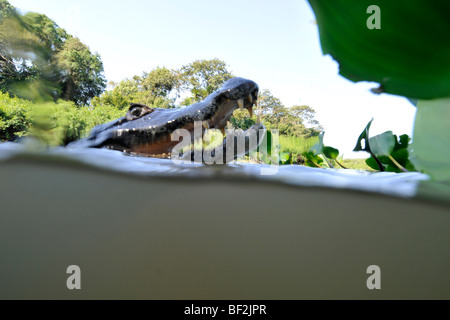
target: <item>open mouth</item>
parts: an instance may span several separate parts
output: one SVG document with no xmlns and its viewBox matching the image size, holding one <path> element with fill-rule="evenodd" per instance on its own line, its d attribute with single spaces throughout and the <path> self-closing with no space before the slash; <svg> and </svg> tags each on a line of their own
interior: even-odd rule
<svg viewBox="0 0 450 320">
<path fill-rule="evenodd" d="M 188 117 L 189 121 L 174 120 L 167 124 L 168 129 L 163 134 L 141 143 L 132 146 L 130 152 L 134 154 L 142 155 L 159 158 L 170 158 L 172 150 L 181 141 L 172 139 L 172 133 L 178 129 L 184 129 L 188 131 L 191 139 L 191 147 L 193 148 L 194 144 L 194 140 L 199 138 L 197 130 L 195 126 L 201 124 L 201 137 L 208 133 L 209 130 L 213 129 L 220 130 L 225 137 L 226 133 L 226 128 L 235 110 L 248 110 L 249 116 L 253 117 L 253 108 L 257 107 L 257 103 L 259 90 L 257 86 L 250 91 L 245 89 L 241 92 L 228 94 L 226 91 L 212 102 L 210 106 L 203 109 L 195 105 L 190 106 L 180 110 L 179 120 Z"/>
<path fill-rule="evenodd" d="M 225 128 L 233 114 L 236 109 L 244 110 L 244 109 L 248 110 L 251 119 L 253 115 L 253 107 L 256 106 L 257 108 L 258 90 L 256 89 L 245 97 L 240 98 L 236 100 L 228 99 L 213 113 L 211 117 L 202 121 L 202 124 L 205 130 L 212 129 L 217 129 L 221 130 L 224 135 L 225 133 Z"/>
</svg>

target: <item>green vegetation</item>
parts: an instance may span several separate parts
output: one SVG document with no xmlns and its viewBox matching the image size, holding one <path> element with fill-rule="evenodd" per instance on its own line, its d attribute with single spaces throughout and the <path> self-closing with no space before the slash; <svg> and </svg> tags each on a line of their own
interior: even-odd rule
<svg viewBox="0 0 450 320">
<path fill-rule="evenodd" d="M 283 135 L 279 135 L 279 164 L 284 165 L 291 164 L 295 164 L 304 165 L 306 161 L 304 154 L 306 152 L 313 146 L 317 143 L 319 139 L 318 136 L 308 137 L 295 136 Z"/>
<path fill-rule="evenodd" d="M 333 161 L 341 167 L 341 168 L 346 169 L 346 167 L 338 160 L 339 154 L 339 150 L 335 148 L 329 146 L 325 146 L 323 142 L 323 138 L 324 134 L 323 131 L 319 136 L 319 140 L 309 151 L 313 153 L 316 156 L 322 156 L 322 158 L 327 165 L 328 167 L 333 168 L 335 167 L 332 162 Z M 319 165 L 317 161 L 315 161 L 316 159 L 309 157 L 309 153 L 308 155 L 308 159 L 312 161 L 313 165 L 315 166 Z"/>
<path fill-rule="evenodd" d="M 14 140 L 26 134 L 27 131 L 31 124 L 31 102 L 17 98 L 12 98 L 7 94 L 0 93 L 0 141 L 9 141 Z"/>
<path fill-rule="evenodd" d="M 12 141 L 24 136 L 31 135 L 45 144 L 54 146 L 62 144 L 66 144 L 87 134 L 96 125 L 110 121 L 124 115 L 123 111 L 113 107 L 99 106 L 95 108 L 81 107 L 72 102 L 60 100 L 56 103 L 52 102 L 37 102 L 35 103 L 15 97 L 10 97 L 8 93 L 0 93 L 0 141 Z"/>
<path fill-rule="evenodd" d="M 198 60 L 182 67 L 178 72 L 180 82 L 180 86 L 182 89 L 190 91 L 191 97 L 186 98 L 180 105 L 189 105 L 201 101 L 209 95 L 221 87 L 225 82 L 233 77 L 231 73 L 227 68 L 226 63 L 218 59 L 214 59 L 210 60 Z"/>
<path fill-rule="evenodd" d="M 394 172 L 401 172 L 416 171 L 412 158 L 410 159 L 409 143 L 411 139 L 408 135 L 405 134 L 398 137 L 390 131 L 385 132 L 379 135 L 373 137 L 369 137 L 369 129 L 373 120 L 373 118 L 367 125 L 359 137 L 354 151 L 366 151 L 372 156 L 366 160 L 366 164 L 374 170 Z M 362 140 L 365 140 L 364 147 L 362 147 Z"/>
<path fill-rule="evenodd" d="M 280 147 L 280 152 L 285 153 L 290 153 L 295 158 L 297 158 L 310 148 L 317 143 L 319 137 L 301 138 L 303 137 L 291 136 L 281 135 L 279 138 Z"/>
<path fill-rule="evenodd" d="M 131 79 L 126 79 L 117 83 L 111 82 L 113 89 L 105 92 L 101 95 L 92 99 L 91 103 L 94 107 L 101 105 L 108 105 L 116 107 L 120 109 L 126 109 L 132 103 L 139 103 L 160 108 L 174 108 L 175 98 L 170 96 L 177 90 L 178 80 L 177 71 L 168 69 L 164 67 L 159 67 L 148 73 L 144 72 L 142 76 L 135 76 Z"/>
<path fill-rule="evenodd" d="M 111 82 L 113 89 L 105 92 L 101 95 L 92 99 L 92 105 L 111 105 L 123 109 L 127 108 L 130 103 L 140 103 L 159 108 L 172 108 L 176 107 L 176 99 L 183 93 L 188 95 L 178 105 L 185 106 L 201 101 L 220 87 L 233 76 L 227 69 L 226 63 L 218 59 L 211 60 L 197 60 L 176 70 L 170 70 L 165 67 L 158 67 L 150 72 L 144 72 L 141 77 L 137 75 L 130 79 L 126 79 L 117 83 Z"/>
<path fill-rule="evenodd" d="M 428 174 L 436 181 L 446 181 L 446 188 L 450 190 L 450 149 L 447 147 L 450 140 L 450 131 L 448 127 L 450 116 L 450 98 L 443 99 L 425 100 L 420 100 L 417 105 L 417 110 L 414 131 L 414 140 L 412 144 L 410 150 L 414 156 L 413 160 L 415 165 Z"/>
<path fill-rule="evenodd" d="M 375 171 L 367 165 L 365 159 L 344 159 L 343 158 L 342 163 L 346 168 L 351 169 L 360 170 L 371 171 Z"/>
<path fill-rule="evenodd" d="M 416 169 L 429 174 L 434 181 L 420 182 L 425 186 L 422 191 L 429 194 L 425 188 L 448 190 L 450 183 L 450 158 L 447 146 L 450 136 L 448 122 L 450 111 L 450 49 L 448 42 L 450 23 L 447 13 L 450 9 L 450 3 L 446 1 L 432 2 L 424 0 L 415 0 L 413 8 L 395 1 L 380 0 L 375 2 L 367 0 L 329 1 L 318 0 L 308 0 L 316 16 L 323 54 L 331 54 L 339 64 L 339 71 L 341 75 L 353 81 L 375 81 L 381 84 L 379 88 L 373 89 L 375 93 L 389 93 L 407 97 L 417 108 L 414 130 L 413 141 L 409 144 L 410 137 L 403 135 L 398 137 L 388 131 L 378 136 L 369 138 L 368 133 L 364 132 L 360 137 L 356 148 L 371 153 L 368 164 L 377 170 L 402 171 Z M 374 29 L 371 25 L 374 20 L 378 20 L 379 27 Z M 364 138 L 365 142 L 364 148 L 360 143 Z M 449 197 L 444 191 L 442 197 Z"/>
<path fill-rule="evenodd" d="M 297 105 L 290 107 L 284 106 L 279 98 L 274 97 L 269 90 L 265 89 L 260 92 L 258 100 L 258 107 L 251 118 L 248 118 L 248 112 L 244 111 L 236 110 L 231 119 L 233 126 L 237 128 L 247 129 L 255 123 L 257 114 L 261 116 L 262 122 L 266 125 L 267 129 L 276 129 L 281 136 L 290 136 L 304 138 L 317 137 L 322 129 L 315 117 L 315 110 L 309 106 L 303 105 Z"/>
<path fill-rule="evenodd" d="M 374 81 L 381 85 L 375 92 L 384 92 L 417 99 L 429 99 L 450 97 L 450 47 L 448 43 L 448 34 L 450 30 L 450 22 L 448 18 L 450 3 L 446 1 L 415 0 L 413 5 L 408 6 L 399 1 L 381 0 L 350 0 L 342 1 L 308 0 L 315 13 L 319 30 L 322 49 L 324 55 L 329 54 L 339 63 L 339 74 L 352 81 Z M 379 20 L 379 29 L 368 27 L 373 23 L 373 19 Z M 377 5 L 380 16 L 368 8 L 373 5 Z"/>
<path fill-rule="evenodd" d="M 83 105 L 88 103 L 90 99 L 104 91 L 106 81 L 103 74 L 103 67 L 100 57 L 97 53 L 91 53 L 88 47 L 77 38 L 72 36 L 45 15 L 32 12 L 23 15 L 18 12 L 5 0 L 0 0 L 0 90 L 22 98 L 37 100 L 55 101 L 61 99 L 72 101 L 78 105 Z"/>
<path fill-rule="evenodd" d="M 415 160 L 414 155 L 410 156 L 410 137 L 405 134 L 398 137 L 390 131 L 388 131 L 374 137 L 370 137 L 369 132 L 370 127 L 373 121 L 373 118 L 366 126 L 360 135 L 353 151 L 363 151 L 370 154 L 370 158 L 365 160 L 366 166 L 373 170 L 379 171 L 398 172 L 402 172 L 417 171 L 414 164 Z M 335 168 L 337 165 L 344 169 L 348 169 L 339 156 L 339 150 L 329 146 L 325 146 L 323 142 L 324 133 L 319 134 L 319 141 L 308 150 L 302 154 L 305 159 L 305 165 L 313 167 L 324 167 Z"/>
</svg>

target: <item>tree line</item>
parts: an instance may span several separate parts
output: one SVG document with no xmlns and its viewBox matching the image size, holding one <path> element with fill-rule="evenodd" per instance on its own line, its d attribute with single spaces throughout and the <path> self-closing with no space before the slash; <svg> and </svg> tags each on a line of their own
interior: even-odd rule
<svg viewBox="0 0 450 320">
<path fill-rule="evenodd" d="M 183 66 L 179 69 L 173 70 L 163 67 L 158 67 L 149 72 L 145 72 L 140 76 L 135 76 L 130 79 L 126 79 L 117 83 L 111 82 L 112 89 L 105 92 L 98 97 L 94 97 L 91 102 L 93 106 L 110 105 L 125 109 L 131 103 L 141 103 L 161 108 L 172 108 L 189 105 L 201 101 L 219 88 L 228 80 L 235 76 L 229 70 L 226 63 L 216 58 L 211 60 L 198 60 Z M 290 107 L 286 107 L 279 98 L 274 97 L 268 88 L 260 92 L 258 103 L 258 108 L 252 118 L 248 117 L 248 110 L 236 110 L 230 121 L 235 128 L 247 129 L 256 122 L 256 113 L 261 115 L 264 122 L 268 128 L 278 129 L 280 134 L 301 137 L 307 137 L 318 136 L 321 130 L 321 126 L 315 118 L 315 110 L 309 106 L 303 105 L 297 105 Z M 183 96 L 183 92 L 189 95 Z"/>
<path fill-rule="evenodd" d="M 87 104 L 91 98 L 102 93 L 106 86 L 106 80 L 103 71 L 103 65 L 99 54 L 91 52 L 88 47 L 77 38 L 71 35 L 53 21 L 43 14 L 31 12 L 21 14 L 5 0 L 0 0 L 0 90 L 19 97 L 46 100 L 55 100 L 62 99 L 72 101 L 78 105 Z"/>
</svg>

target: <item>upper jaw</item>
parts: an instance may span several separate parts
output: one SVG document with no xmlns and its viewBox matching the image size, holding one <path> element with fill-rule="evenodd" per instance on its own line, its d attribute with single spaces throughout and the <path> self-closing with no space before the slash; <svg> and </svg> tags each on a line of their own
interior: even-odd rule
<svg viewBox="0 0 450 320">
<path fill-rule="evenodd" d="M 207 119 L 203 119 L 204 125 L 208 128 L 220 129 L 224 129 L 233 114 L 236 109 L 242 110 L 247 109 L 251 118 L 253 114 L 253 106 L 257 105 L 258 89 L 256 88 L 255 90 L 247 94 L 243 95 L 236 99 L 232 99 L 226 98 L 221 103 Z"/>
<path fill-rule="evenodd" d="M 257 103 L 259 88 L 257 84 L 253 81 L 240 78 L 234 78 L 230 80 L 219 90 L 210 95 L 203 101 L 178 110 L 168 109 L 161 109 L 151 115 L 155 121 L 160 123 L 156 127 L 161 127 L 161 132 L 168 134 L 179 128 L 184 128 L 188 129 L 193 128 L 194 121 L 201 121 L 206 129 L 218 129 L 223 130 L 236 109 L 247 109 L 251 117 L 253 114 L 253 108 Z"/>
<path fill-rule="evenodd" d="M 253 81 L 241 78 L 232 78 L 219 90 L 209 96 L 201 103 L 189 107 L 201 107 L 201 104 L 206 104 L 205 110 L 196 110 L 200 117 L 195 120 L 203 121 L 205 128 L 223 129 L 236 109 L 248 109 L 251 118 L 253 114 L 253 106 L 257 104 L 259 89 L 258 85 Z"/>
</svg>

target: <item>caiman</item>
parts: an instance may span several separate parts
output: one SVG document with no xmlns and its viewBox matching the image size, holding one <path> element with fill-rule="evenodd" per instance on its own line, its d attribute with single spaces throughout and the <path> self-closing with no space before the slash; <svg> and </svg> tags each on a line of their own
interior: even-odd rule
<svg viewBox="0 0 450 320">
<path fill-rule="evenodd" d="M 125 116 L 110 122 L 94 127 L 87 138 L 81 139 L 70 143 L 67 147 L 85 147 L 113 149 L 133 154 L 161 158 L 176 158 L 172 152 L 173 148 L 180 143 L 177 139 L 172 140 L 172 134 L 178 129 L 186 129 L 190 134 L 192 142 L 194 141 L 194 127 L 198 139 L 198 126 L 202 135 L 209 129 L 217 129 L 223 131 L 236 108 L 247 109 L 251 117 L 253 113 L 253 106 L 257 103 L 259 88 L 255 82 L 242 78 L 236 77 L 229 80 L 218 90 L 206 97 L 203 101 L 186 107 L 171 109 L 155 108 L 135 103 L 131 104 Z M 223 139 L 222 146 L 209 151 L 209 156 L 222 158 L 224 163 L 232 161 L 258 147 L 265 133 L 265 128 L 258 120 L 258 122 L 246 131 L 233 131 L 227 130 L 227 138 Z M 177 152 L 177 157 L 193 161 L 202 160 L 206 153 L 204 149 L 199 153 L 192 148 L 183 154 Z M 230 139 L 235 139 L 231 144 Z M 195 155 L 200 154 L 200 158 Z"/>
</svg>

